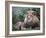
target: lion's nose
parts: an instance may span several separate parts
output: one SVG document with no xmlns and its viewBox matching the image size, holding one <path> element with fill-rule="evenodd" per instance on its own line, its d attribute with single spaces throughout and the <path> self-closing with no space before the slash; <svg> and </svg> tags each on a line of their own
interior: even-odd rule
<svg viewBox="0 0 46 38">
<path fill-rule="evenodd" d="M 30 16 L 27 17 L 30 18 Z"/>
</svg>

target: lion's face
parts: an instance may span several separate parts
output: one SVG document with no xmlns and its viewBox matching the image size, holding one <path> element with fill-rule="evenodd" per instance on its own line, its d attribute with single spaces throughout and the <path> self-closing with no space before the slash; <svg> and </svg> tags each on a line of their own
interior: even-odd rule
<svg viewBox="0 0 46 38">
<path fill-rule="evenodd" d="M 28 11 L 27 14 L 27 21 L 30 22 L 35 18 L 33 17 L 37 15 L 34 14 L 34 11 Z"/>
</svg>

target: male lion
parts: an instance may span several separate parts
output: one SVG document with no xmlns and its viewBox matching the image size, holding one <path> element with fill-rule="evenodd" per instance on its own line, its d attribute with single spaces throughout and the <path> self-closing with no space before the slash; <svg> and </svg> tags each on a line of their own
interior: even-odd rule
<svg viewBox="0 0 46 38">
<path fill-rule="evenodd" d="M 25 17 L 24 22 L 19 21 L 19 22 L 16 23 L 16 28 L 19 30 L 26 30 L 26 29 L 31 27 L 32 29 L 39 30 L 40 28 L 40 24 L 39 26 L 40 22 L 40 21 L 36 15 L 36 12 L 31 10 L 30 10 L 26 12 L 28 13 L 25 15 Z"/>
</svg>

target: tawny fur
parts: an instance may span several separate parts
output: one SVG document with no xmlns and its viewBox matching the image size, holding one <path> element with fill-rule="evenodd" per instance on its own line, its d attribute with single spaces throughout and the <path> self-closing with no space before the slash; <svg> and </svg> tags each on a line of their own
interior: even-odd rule
<svg viewBox="0 0 46 38">
<path fill-rule="evenodd" d="M 16 28 L 22 30 L 26 30 L 27 28 L 39 26 L 39 20 L 37 16 L 36 15 L 35 11 L 30 11 L 32 10 L 28 11 L 27 10 L 27 14 L 25 16 L 24 22 L 20 22 L 22 21 L 16 23 Z"/>
</svg>

